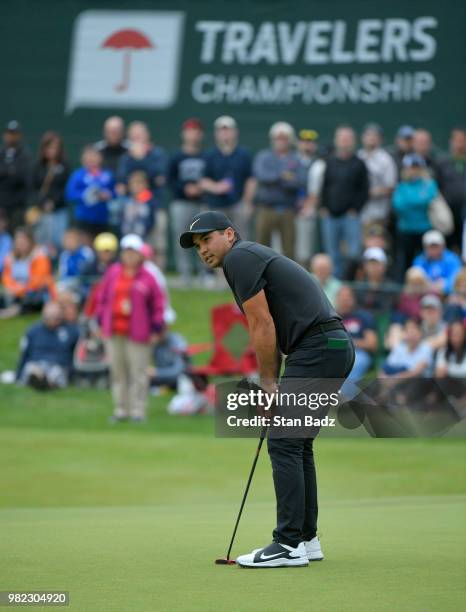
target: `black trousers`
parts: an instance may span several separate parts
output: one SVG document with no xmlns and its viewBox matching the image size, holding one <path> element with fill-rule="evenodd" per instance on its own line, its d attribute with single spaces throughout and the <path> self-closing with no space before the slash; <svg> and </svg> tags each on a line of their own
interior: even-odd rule
<svg viewBox="0 0 466 612">
<path fill-rule="evenodd" d="M 422 252 L 422 234 L 407 233 L 399 231 L 397 232 L 396 241 L 395 274 L 397 282 L 402 283 L 404 282 L 405 272 L 411 266 L 415 256 Z"/>
<path fill-rule="evenodd" d="M 313 538 L 317 532 L 318 503 L 317 496 L 317 483 L 313 449 L 313 438 L 268 438 L 268 450 L 272 466 L 276 499 L 277 525 L 273 533 L 274 541 L 295 547 L 302 541 L 307 541 Z M 310 386 L 317 390 L 321 384 L 315 379 L 332 379 L 332 384 L 340 386 L 351 370 L 354 363 L 354 349 L 351 339 L 345 330 L 337 329 L 302 339 L 299 344 L 287 358 L 283 377 L 280 384 L 281 389 L 285 386 L 292 388 L 292 379 L 300 378 L 300 385 L 305 384 L 305 380 L 309 380 Z M 329 338 L 338 340 L 338 342 L 329 342 Z M 341 379 L 340 385 L 335 379 Z"/>
</svg>

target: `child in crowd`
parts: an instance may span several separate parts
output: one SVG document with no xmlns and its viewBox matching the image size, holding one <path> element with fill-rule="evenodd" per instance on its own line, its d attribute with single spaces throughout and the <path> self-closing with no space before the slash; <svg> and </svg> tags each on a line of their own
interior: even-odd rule
<svg viewBox="0 0 466 612">
<path fill-rule="evenodd" d="M 80 278 L 84 271 L 86 266 L 94 260 L 94 254 L 91 248 L 83 244 L 83 238 L 79 229 L 69 229 L 64 234 L 62 242 L 63 250 L 59 257 L 58 276 L 59 284 L 62 289 L 68 288 L 78 288 L 80 283 Z"/>
<path fill-rule="evenodd" d="M 120 229 L 121 235 L 132 234 L 136 234 L 146 239 L 154 226 L 155 212 L 156 205 L 153 194 L 149 187 L 147 176 L 144 171 L 135 171 L 129 176 L 128 183 L 128 196 L 121 198 L 121 222 Z"/>
<path fill-rule="evenodd" d="M 392 349 L 383 366 L 381 375 L 390 377 L 407 378 L 422 377 L 428 375 L 432 365 L 433 354 L 432 349 L 428 343 L 422 340 L 423 335 L 421 321 L 415 318 L 410 318 L 406 320 L 403 329 L 405 339 Z"/>
<path fill-rule="evenodd" d="M 97 235 L 93 244 L 96 256 L 83 270 L 84 284 L 83 284 L 85 300 L 84 311 L 85 316 L 90 317 L 94 316 L 98 295 L 101 285 L 102 277 L 110 266 L 117 261 L 118 245 L 118 240 L 114 234 L 106 232 Z"/>
<path fill-rule="evenodd" d="M 2 275 L 2 282 L 4 289 L 4 293 L 1 306 L 0 317 L 5 318 L 33 310 L 40 310 L 44 303 L 55 297 L 55 287 L 52 272 L 51 262 L 43 248 L 36 246 L 31 232 L 26 228 L 19 227 L 15 232 L 13 248 L 4 260 L 4 267 Z"/>
<path fill-rule="evenodd" d="M 102 156 L 91 144 L 83 148 L 81 159 L 82 167 L 72 173 L 66 187 L 66 200 L 74 204 L 74 215 L 76 224 L 93 238 L 97 233 L 107 230 L 108 214 L 108 203 L 114 196 L 114 177 L 110 171 L 102 168 Z"/>
</svg>

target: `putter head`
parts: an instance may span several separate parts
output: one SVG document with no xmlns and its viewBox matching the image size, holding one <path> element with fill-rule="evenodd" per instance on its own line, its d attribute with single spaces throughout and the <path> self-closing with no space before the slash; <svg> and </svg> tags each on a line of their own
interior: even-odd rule
<svg viewBox="0 0 466 612">
<path fill-rule="evenodd" d="M 235 565 L 236 563 L 236 561 L 231 559 L 224 558 L 220 558 L 215 560 L 215 564 L 224 565 Z"/>
</svg>

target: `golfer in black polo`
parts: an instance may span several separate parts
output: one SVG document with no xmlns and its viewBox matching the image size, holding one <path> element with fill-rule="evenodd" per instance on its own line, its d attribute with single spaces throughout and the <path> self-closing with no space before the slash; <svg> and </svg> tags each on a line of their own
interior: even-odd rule
<svg viewBox="0 0 466 612">
<path fill-rule="evenodd" d="M 292 378 L 309 379 L 343 379 L 350 373 L 354 360 L 354 348 L 340 318 L 313 277 L 295 262 L 260 244 L 242 240 L 227 217 L 221 212 L 207 211 L 194 216 L 188 230 L 179 237 L 182 248 L 195 248 L 204 263 L 211 268 L 222 267 L 228 283 L 239 306 L 246 316 L 252 343 L 257 357 L 261 386 L 267 393 L 275 393 L 281 366 L 281 354 L 287 355 L 282 382 Z M 317 489 L 313 450 L 313 438 L 273 438 L 269 436 L 268 449 L 272 464 L 277 506 L 277 525 L 273 533 L 273 543 L 238 557 L 237 564 L 249 567 L 280 567 L 308 565 L 308 561 L 324 559 L 317 533 Z"/>
</svg>

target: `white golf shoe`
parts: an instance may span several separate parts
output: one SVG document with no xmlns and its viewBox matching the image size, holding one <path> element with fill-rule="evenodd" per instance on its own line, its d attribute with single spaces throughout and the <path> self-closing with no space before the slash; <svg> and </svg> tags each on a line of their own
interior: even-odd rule
<svg viewBox="0 0 466 612">
<path fill-rule="evenodd" d="M 304 542 L 307 558 L 310 561 L 320 561 L 324 559 L 323 551 L 322 551 L 319 539 L 316 535 L 312 540 Z"/>
<path fill-rule="evenodd" d="M 308 565 L 308 560 L 304 543 L 300 543 L 296 548 L 283 544 L 272 542 L 268 547 L 253 550 L 251 553 L 239 556 L 235 562 L 242 567 L 255 568 L 290 567 L 303 567 Z"/>
</svg>

